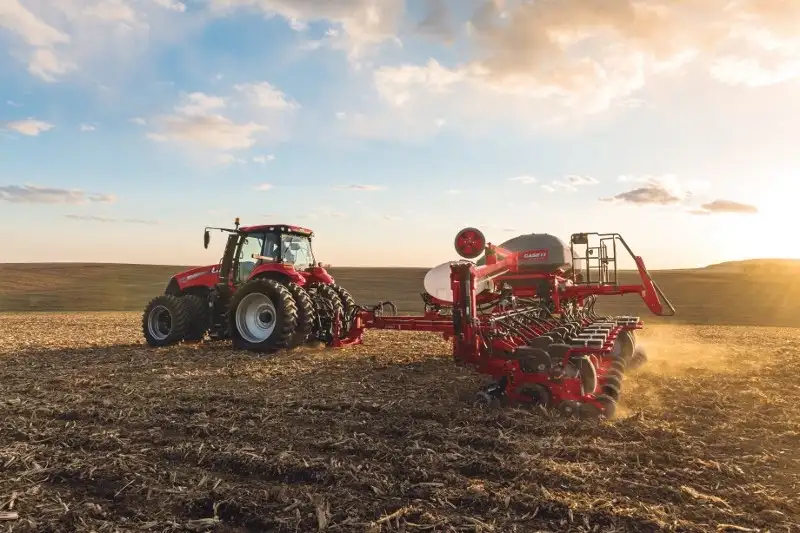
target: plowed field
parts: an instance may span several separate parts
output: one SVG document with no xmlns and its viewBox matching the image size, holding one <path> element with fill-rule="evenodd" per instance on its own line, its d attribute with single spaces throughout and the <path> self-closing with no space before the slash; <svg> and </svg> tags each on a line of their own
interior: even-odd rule
<svg viewBox="0 0 800 533">
<path fill-rule="evenodd" d="M 800 385 L 792 368 L 800 362 L 800 329 L 653 325 L 638 337 L 649 349 L 649 365 L 626 376 L 618 419 L 601 422 L 565 421 L 534 410 L 476 408 L 469 401 L 482 379 L 451 364 L 447 343 L 430 334 L 367 332 L 364 346 L 338 350 L 300 350 L 271 357 L 229 351 L 225 342 L 156 350 L 142 347 L 138 313 L 0 315 L 0 530 L 23 532 L 188 531 L 522 531 L 800 531 L 800 410 Z"/>
</svg>

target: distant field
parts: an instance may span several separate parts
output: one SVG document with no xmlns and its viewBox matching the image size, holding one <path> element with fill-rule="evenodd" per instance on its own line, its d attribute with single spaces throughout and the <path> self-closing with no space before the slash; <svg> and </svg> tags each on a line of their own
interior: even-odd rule
<svg viewBox="0 0 800 533">
<path fill-rule="evenodd" d="M 639 314 L 651 322 L 704 324 L 800 327 L 799 301 L 800 293 L 799 269 L 759 270 L 748 263 L 745 268 L 727 265 L 693 270 L 654 271 L 653 276 L 678 310 L 678 315 L 671 319 L 659 319 L 651 315 L 638 296 L 604 298 L 599 306 L 600 311 L 615 314 Z M 0 264 L 0 311 L 30 312 L 35 311 L 140 311 L 149 299 L 163 291 L 170 276 L 187 267 L 101 264 L 57 264 Z M 422 282 L 426 268 L 332 268 L 331 272 L 354 296 L 357 302 L 367 304 L 387 299 L 394 300 L 401 312 L 422 312 L 422 303 L 419 294 L 423 289 Z M 637 276 L 627 273 L 621 276 L 622 282 L 635 282 Z"/>
</svg>

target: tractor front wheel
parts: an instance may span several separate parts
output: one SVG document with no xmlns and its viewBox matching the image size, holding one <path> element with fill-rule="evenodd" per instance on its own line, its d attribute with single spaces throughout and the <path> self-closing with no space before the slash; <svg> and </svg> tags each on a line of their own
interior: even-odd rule
<svg viewBox="0 0 800 533">
<path fill-rule="evenodd" d="M 259 352 L 272 352 L 289 346 L 298 323 L 298 311 L 293 296 L 285 286 L 272 279 L 253 279 L 245 284 L 236 291 L 231 299 L 228 313 L 231 338 L 235 348 Z"/>
<path fill-rule="evenodd" d="M 156 297 L 149 302 L 144 311 L 142 319 L 142 328 L 145 339 L 148 345 L 156 347 L 166 346 L 182 342 L 188 333 L 190 321 L 190 313 L 183 299 L 172 295 L 165 294 Z"/>
</svg>

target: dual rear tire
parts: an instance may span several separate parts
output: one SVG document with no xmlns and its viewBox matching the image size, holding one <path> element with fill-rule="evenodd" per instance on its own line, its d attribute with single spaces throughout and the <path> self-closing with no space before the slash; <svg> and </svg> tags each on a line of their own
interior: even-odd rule
<svg viewBox="0 0 800 533">
<path fill-rule="evenodd" d="M 291 346 L 298 323 L 298 308 L 292 294 L 286 286 L 272 279 L 255 279 L 246 283 L 236 291 L 230 301 L 228 317 L 230 334 L 235 348 L 258 352 L 270 352 Z"/>
<path fill-rule="evenodd" d="M 146 341 L 150 346 L 161 347 L 175 344 L 184 340 L 189 332 L 191 320 L 190 310 L 183 298 L 165 293 L 154 298 L 149 302 L 144 311 L 142 321 L 142 329 Z"/>
<path fill-rule="evenodd" d="M 277 280 L 260 278 L 249 281 L 237 289 L 228 303 L 227 330 L 235 348 L 258 352 L 272 352 L 282 349 L 292 349 L 315 339 L 330 345 L 337 339 L 347 337 L 351 317 L 357 307 L 351 295 L 341 285 L 314 283 L 305 288 L 295 283 L 283 283 Z M 150 301 L 143 313 L 142 328 L 146 342 L 151 346 L 160 347 L 185 342 L 199 342 L 205 337 L 210 325 L 209 299 L 189 294 L 178 296 L 164 293 Z"/>
</svg>

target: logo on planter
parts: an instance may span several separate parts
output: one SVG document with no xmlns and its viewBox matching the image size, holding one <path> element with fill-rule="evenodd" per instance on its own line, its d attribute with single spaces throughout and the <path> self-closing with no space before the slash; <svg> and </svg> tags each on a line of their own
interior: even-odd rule
<svg viewBox="0 0 800 533">
<path fill-rule="evenodd" d="M 530 250 L 522 252 L 521 256 L 523 260 L 534 261 L 542 261 L 547 260 L 549 254 L 547 249 L 539 249 L 535 250 Z"/>
</svg>

